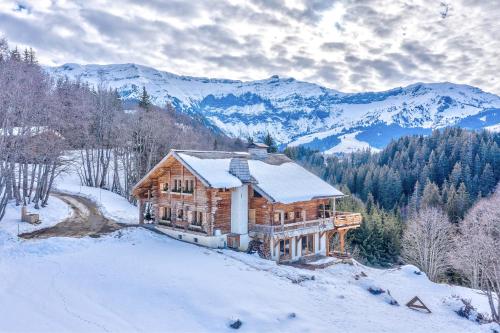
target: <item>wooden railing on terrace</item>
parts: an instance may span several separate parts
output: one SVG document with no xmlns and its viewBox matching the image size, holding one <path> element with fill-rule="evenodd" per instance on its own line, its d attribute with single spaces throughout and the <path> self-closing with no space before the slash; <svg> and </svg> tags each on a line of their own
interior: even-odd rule
<svg viewBox="0 0 500 333">
<path fill-rule="evenodd" d="M 360 213 L 344 212 L 335 212 L 335 226 L 337 227 L 348 226 L 357 225 L 361 224 L 362 220 L 362 216 Z"/>
<path fill-rule="evenodd" d="M 277 225 L 263 225 L 257 224 L 249 225 L 249 231 L 270 234 L 274 234 L 292 231 L 303 229 L 312 228 L 316 227 L 322 229 L 333 229 L 333 223 L 332 219 L 328 218 L 321 218 L 321 219 L 288 223 Z"/>
<path fill-rule="evenodd" d="M 317 228 L 318 230 L 331 229 L 335 227 L 342 227 L 359 225 L 362 220 L 361 214 L 348 212 L 335 212 L 335 219 L 331 218 L 322 218 L 314 220 L 287 223 L 276 225 L 263 225 L 257 224 L 249 225 L 249 231 L 270 234 L 275 234 L 312 228 Z"/>
</svg>

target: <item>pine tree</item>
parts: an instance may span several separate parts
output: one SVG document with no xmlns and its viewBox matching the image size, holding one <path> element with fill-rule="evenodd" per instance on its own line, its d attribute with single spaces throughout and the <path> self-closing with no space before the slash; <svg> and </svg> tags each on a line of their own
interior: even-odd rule
<svg viewBox="0 0 500 333">
<path fill-rule="evenodd" d="M 16 61 L 21 61 L 21 55 L 17 47 L 11 51 L 10 54 L 10 59 Z"/>
<path fill-rule="evenodd" d="M 495 179 L 495 177 L 491 166 L 488 162 L 484 168 L 484 169 L 480 178 L 480 190 L 483 196 L 490 194 L 493 190 L 496 184 Z"/>
<path fill-rule="evenodd" d="M 143 85 L 143 91 L 141 97 L 140 96 L 139 107 L 140 107 L 145 110 L 148 111 L 152 105 L 149 94 L 147 92 L 145 87 Z"/>
<path fill-rule="evenodd" d="M 263 141 L 263 143 L 267 145 L 268 147 L 267 151 L 270 153 L 276 153 L 278 149 L 276 143 L 274 139 L 269 132 L 268 132 L 264 138 Z"/>
<path fill-rule="evenodd" d="M 441 204 L 441 197 L 437 185 L 429 180 L 427 180 L 427 182 L 424 188 L 421 204 L 423 208 L 435 207 L 439 207 Z"/>
<path fill-rule="evenodd" d="M 460 162 L 457 162 L 454 166 L 452 171 L 450 175 L 450 181 L 456 188 L 462 180 L 462 166 Z"/>
</svg>

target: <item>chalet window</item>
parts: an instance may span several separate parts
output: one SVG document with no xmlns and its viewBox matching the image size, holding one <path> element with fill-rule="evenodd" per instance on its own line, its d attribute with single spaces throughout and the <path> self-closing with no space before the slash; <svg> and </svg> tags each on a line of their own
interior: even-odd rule
<svg viewBox="0 0 500 333">
<path fill-rule="evenodd" d="M 201 226 L 203 222 L 203 212 L 193 212 L 194 214 L 194 221 L 193 219 L 192 224 L 197 226 Z"/>
<path fill-rule="evenodd" d="M 301 242 L 302 255 L 306 255 L 314 253 L 314 234 L 311 234 L 303 236 L 302 235 Z"/>
<path fill-rule="evenodd" d="M 291 258 L 291 243 L 289 238 L 282 240 L 280 240 L 280 259 L 287 259 Z"/>
<path fill-rule="evenodd" d="M 320 204 L 318 207 L 318 217 L 323 218 L 328 218 L 332 216 L 333 216 L 333 212 L 331 211 L 332 207 L 328 204 Z"/>
<path fill-rule="evenodd" d="M 288 215 L 289 220 L 293 221 L 295 218 L 295 214 L 292 210 L 292 212 L 289 212 Z"/>
<path fill-rule="evenodd" d="M 169 187 L 167 182 L 163 183 L 160 184 L 161 191 L 166 192 L 168 191 Z"/>
<path fill-rule="evenodd" d="M 194 180 L 185 180 L 185 182 L 183 190 L 184 193 L 193 193 L 194 189 Z"/>
<path fill-rule="evenodd" d="M 184 212 L 183 209 L 178 209 L 177 212 L 177 218 L 181 220 L 182 220 L 183 216 L 184 216 Z"/>
<path fill-rule="evenodd" d="M 281 223 L 281 214 L 279 212 L 275 212 L 274 215 L 274 219 L 273 219 L 275 223 Z"/>
<path fill-rule="evenodd" d="M 174 179 L 174 189 L 173 187 L 172 192 L 181 192 L 182 183 L 180 179 Z"/>
</svg>

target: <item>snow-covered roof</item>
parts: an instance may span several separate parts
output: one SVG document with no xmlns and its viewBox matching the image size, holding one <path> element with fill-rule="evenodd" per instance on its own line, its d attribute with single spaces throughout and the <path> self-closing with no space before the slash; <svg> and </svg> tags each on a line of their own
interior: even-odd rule
<svg viewBox="0 0 500 333">
<path fill-rule="evenodd" d="M 229 173 L 230 158 L 225 158 L 203 159 L 184 153 L 178 153 L 178 156 L 186 163 L 200 176 L 209 183 L 211 187 L 218 188 L 232 188 L 242 186 L 242 182 L 236 177 Z"/>
<path fill-rule="evenodd" d="M 269 164 L 264 161 L 248 159 L 250 173 L 257 182 L 254 186 L 276 202 L 287 203 L 310 200 L 314 198 L 341 196 L 344 194 L 318 177 L 292 161 L 287 162 L 277 165 Z"/>
<path fill-rule="evenodd" d="M 282 154 L 268 154 L 267 159 L 254 159 L 248 153 L 242 152 L 184 151 L 175 151 L 176 155 L 195 173 L 212 187 L 217 188 L 232 188 L 242 186 L 242 181 L 228 171 L 231 159 L 237 157 L 244 157 L 248 162 L 250 174 L 254 180 L 253 185 L 257 191 L 274 202 L 287 203 L 310 200 L 314 198 L 339 196 L 343 196 L 343 193 L 297 164 Z"/>
<path fill-rule="evenodd" d="M 206 186 L 214 188 L 233 188 L 242 186 L 243 182 L 237 177 L 230 173 L 230 164 L 232 158 L 242 158 L 248 161 L 249 170 L 255 190 L 271 201 L 285 204 L 302 201 L 306 201 L 316 198 L 324 198 L 345 195 L 335 188 L 282 154 L 267 154 L 266 158 L 255 158 L 246 152 L 201 151 L 183 150 L 173 150 L 137 183 L 134 189 L 138 188 L 142 183 L 146 182 L 150 175 L 163 165 L 169 158 L 173 157 L 180 161 L 183 165 L 200 179 Z"/>
</svg>

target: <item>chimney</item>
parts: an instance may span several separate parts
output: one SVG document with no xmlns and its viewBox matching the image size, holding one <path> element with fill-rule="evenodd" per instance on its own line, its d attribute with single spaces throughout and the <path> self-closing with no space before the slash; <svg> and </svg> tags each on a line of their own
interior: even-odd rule
<svg viewBox="0 0 500 333">
<path fill-rule="evenodd" d="M 256 159 L 262 160 L 267 158 L 268 154 L 268 153 L 267 149 L 270 147 L 262 143 L 251 143 L 248 147 L 248 151 L 251 157 L 251 158 Z"/>
<path fill-rule="evenodd" d="M 233 175 L 238 178 L 244 183 L 248 183 L 252 181 L 252 177 L 251 177 L 249 169 L 248 162 L 245 156 L 239 156 L 231 159 L 230 163 L 229 172 Z"/>
</svg>

